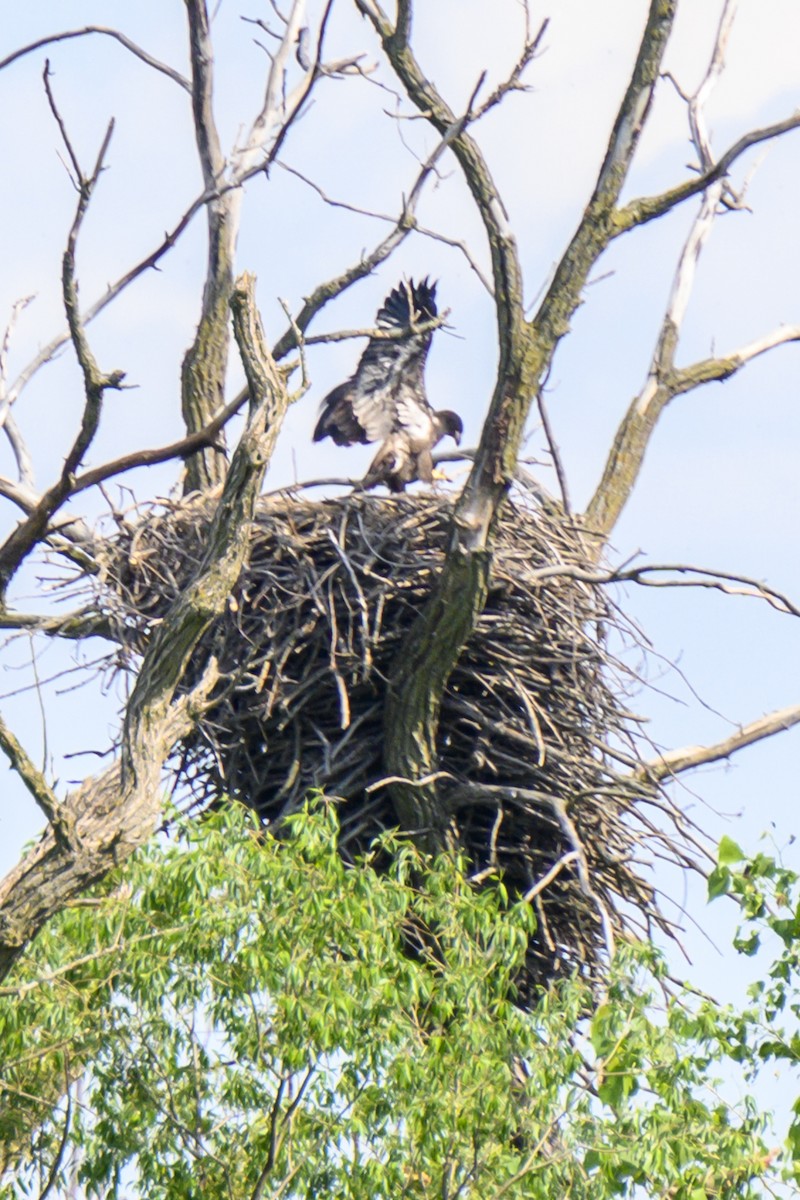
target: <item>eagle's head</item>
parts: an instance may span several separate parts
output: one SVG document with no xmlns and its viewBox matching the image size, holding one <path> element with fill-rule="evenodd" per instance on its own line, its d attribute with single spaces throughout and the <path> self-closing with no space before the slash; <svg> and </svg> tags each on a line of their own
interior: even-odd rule
<svg viewBox="0 0 800 1200">
<path fill-rule="evenodd" d="M 463 432 L 463 424 L 462 420 L 458 414 L 450 410 L 442 410 L 435 413 L 435 417 L 437 426 L 438 439 L 448 435 L 452 437 L 456 445 L 460 445 L 461 439 Z"/>
</svg>

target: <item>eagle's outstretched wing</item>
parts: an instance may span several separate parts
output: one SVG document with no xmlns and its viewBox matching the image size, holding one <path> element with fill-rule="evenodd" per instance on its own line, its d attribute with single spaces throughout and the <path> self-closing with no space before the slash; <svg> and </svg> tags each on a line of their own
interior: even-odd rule
<svg viewBox="0 0 800 1200">
<path fill-rule="evenodd" d="M 432 475 L 431 448 L 447 433 L 458 442 L 463 427 L 458 415 L 450 412 L 435 413 L 426 397 L 423 371 L 433 331 L 415 332 L 414 327 L 436 318 L 435 289 L 425 278 L 418 284 L 404 281 L 390 293 L 375 318 L 378 329 L 407 331 L 397 338 L 371 337 L 353 376 L 324 398 L 314 434 L 315 442 L 330 436 L 338 446 L 381 441 L 381 446 L 362 483 L 365 488 L 383 483 L 395 492 L 403 491 L 407 483 L 420 479 L 430 482 Z"/>
<path fill-rule="evenodd" d="M 352 377 L 329 393 L 323 401 L 314 434 L 315 442 L 329 436 L 339 445 L 383 441 L 401 423 L 424 427 L 432 414 L 424 389 L 424 367 L 432 336 L 432 330 L 389 339 L 371 338 Z M 376 328 L 389 331 L 399 331 L 436 318 L 435 284 L 429 285 L 427 278 L 418 284 L 404 281 L 390 293 L 376 316 Z"/>
</svg>

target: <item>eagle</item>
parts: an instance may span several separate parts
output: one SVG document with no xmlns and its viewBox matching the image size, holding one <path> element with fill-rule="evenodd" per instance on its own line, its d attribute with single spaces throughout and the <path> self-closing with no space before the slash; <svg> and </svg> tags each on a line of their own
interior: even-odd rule
<svg viewBox="0 0 800 1200">
<path fill-rule="evenodd" d="M 460 416 L 451 410 L 434 411 L 426 396 L 423 370 L 432 338 L 432 328 L 418 333 L 414 328 L 437 317 L 435 298 L 436 286 L 426 278 L 418 283 L 403 281 L 391 291 L 375 317 L 378 330 L 405 331 L 394 339 L 371 337 L 352 377 L 332 390 L 323 400 L 312 440 L 318 442 L 329 436 L 338 445 L 379 442 L 380 446 L 360 486 L 366 490 L 383 483 L 392 493 L 400 493 L 415 479 L 430 483 L 433 479 L 432 448 L 445 436 L 451 436 L 458 445 L 464 428 Z"/>
</svg>

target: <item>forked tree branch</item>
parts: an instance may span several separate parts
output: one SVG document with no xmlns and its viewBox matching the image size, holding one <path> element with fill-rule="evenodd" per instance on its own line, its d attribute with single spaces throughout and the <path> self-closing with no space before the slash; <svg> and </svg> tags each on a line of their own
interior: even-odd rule
<svg viewBox="0 0 800 1200">
<path fill-rule="evenodd" d="M 751 131 L 741 137 L 713 164 L 692 179 L 657 196 L 640 198 L 629 202 L 617 213 L 614 237 L 662 216 L 685 201 L 703 192 L 711 185 L 725 178 L 736 161 L 749 149 L 800 127 L 800 112 L 775 124 Z"/>
<path fill-rule="evenodd" d="M 724 357 L 707 359 L 679 369 L 675 364 L 679 338 L 694 283 L 700 256 L 709 236 L 726 186 L 724 175 L 736 155 L 729 152 L 712 168 L 713 155 L 705 118 L 705 106 L 724 65 L 726 52 L 736 10 L 736 0 L 726 0 L 707 70 L 695 94 L 686 98 L 692 140 L 701 165 L 703 198 L 679 258 L 665 312 L 644 387 L 632 401 L 618 429 L 604 467 L 602 477 L 586 511 L 584 520 L 598 553 L 607 540 L 632 493 L 644 461 L 645 454 L 664 409 L 676 397 L 710 382 L 721 382 L 735 375 L 747 362 L 780 344 L 800 340 L 800 327 L 792 326 L 777 330 Z M 772 137 L 800 123 L 800 118 L 760 132 Z M 747 138 L 737 144 L 739 154 Z"/>
<path fill-rule="evenodd" d="M 248 424 L 239 443 L 213 519 L 204 556 L 194 579 L 175 601 L 149 645 L 127 711 L 121 760 L 101 775 L 90 779 L 65 798 L 59 811 L 70 823 L 70 845 L 66 847 L 51 827 L 0 884 L 0 979 L 4 976 L 43 924 L 72 898 L 98 880 L 148 838 L 160 818 L 162 790 L 160 784 L 161 768 L 176 741 L 190 731 L 216 680 L 215 664 L 211 663 L 195 691 L 176 701 L 174 697 L 188 658 L 207 625 L 226 604 L 248 553 L 249 540 L 241 534 L 250 524 L 268 460 L 289 398 L 267 350 L 254 305 L 254 280 L 245 277 L 233 292 L 234 328 L 247 374 L 252 399 Z"/>
<path fill-rule="evenodd" d="M 333 0 L 328 0 L 320 20 L 314 60 L 305 68 L 300 82 L 290 90 L 287 81 L 289 64 L 293 61 L 303 24 L 306 0 L 293 0 L 278 47 L 272 57 L 262 106 L 243 142 L 232 154 L 229 178 L 225 178 L 227 164 L 221 151 L 213 113 L 212 45 L 206 0 L 186 0 L 190 34 L 193 111 L 196 137 L 204 178 L 209 235 L 208 263 L 200 320 L 194 341 L 184 360 L 182 371 L 182 411 L 188 434 L 206 426 L 223 405 L 229 336 L 228 307 L 240 213 L 242 184 L 270 166 L 318 79 L 324 77 L 321 62 L 324 33 Z M 226 476 L 226 457 L 220 448 L 206 448 L 187 460 L 185 492 L 216 486 Z"/>
<path fill-rule="evenodd" d="M 525 319 L 522 276 L 517 247 L 501 200 L 478 144 L 466 130 L 453 139 L 452 148 L 484 225 L 490 248 L 498 325 L 499 367 L 492 400 L 471 474 L 456 504 L 451 541 L 441 574 L 392 674 L 386 705 L 386 766 L 389 773 L 414 780 L 430 775 L 435 768 L 435 747 L 442 690 L 484 605 L 491 559 L 492 533 L 497 514 L 514 476 L 525 423 L 535 394 L 542 386 L 561 338 L 566 334 L 592 267 L 613 236 L 616 206 L 649 109 L 675 14 L 676 0 L 651 0 L 648 18 L 626 94 L 619 109 L 595 188 L 583 217 L 532 322 Z M 375 0 L 354 0 L 358 9 L 372 24 L 408 97 L 440 133 L 453 124 L 453 112 L 423 73 L 411 49 L 412 2 L 403 0 L 394 25 Z M 435 847 L 450 838 L 449 818 L 434 789 L 396 786 L 393 793 L 402 825 L 417 832 L 424 846 Z"/>
<path fill-rule="evenodd" d="M 4 604 L 8 585 L 21 564 L 33 548 L 45 537 L 51 517 L 70 495 L 74 480 L 74 475 L 97 432 L 105 390 L 121 388 L 124 375 L 121 371 L 102 373 L 91 350 L 80 316 L 75 266 L 77 238 L 102 169 L 114 127 L 113 119 L 109 124 L 91 176 L 84 175 L 55 101 L 49 81 L 49 63 L 45 63 L 43 79 L 49 103 L 60 130 L 75 172 L 75 182 L 79 196 L 62 263 L 62 284 L 63 298 L 71 340 L 84 378 L 85 401 L 80 428 L 66 457 L 60 477 L 0 547 L 0 605 Z"/>
<path fill-rule="evenodd" d="M 709 383 L 727 381 L 755 358 L 781 345 L 800 341 L 800 325 L 782 327 L 723 357 L 702 360 L 686 367 L 674 368 L 673 359 L 663 358 L 664 347 L 668 345 L 671 357 L 677 346 L 677 327 L 667 318 L 660 339 L 661 363 L 654 361 L 644 388 L 632 402 L 617 431 L 600 481 L 584 515 L 585 527 L 596 540 L 598 550 L 608 539 L 632 494 L 644 462 L 647 449 L 663 411 L 673 399 Z M 692 239 L 682 260 L 687 270 L 692 260 L 692 249 L 698 244 Z M 681 282 L 689 283 L 688 275 L 680 274 Z"/>
</svg>

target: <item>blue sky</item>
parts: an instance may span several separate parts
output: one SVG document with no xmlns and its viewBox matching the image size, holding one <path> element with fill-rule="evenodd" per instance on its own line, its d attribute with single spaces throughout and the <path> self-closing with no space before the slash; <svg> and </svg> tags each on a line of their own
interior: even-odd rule
<svg viewBox="0 0 800 1200">
<path fill-rule="evenodd" d="M 40 79 L 45 55 L 50 56 L 53 87 L 83 163 L 91 164 L 111 115 L 117 123 L 107 165 L 80 240 L 78 266 L 84 304 L 154 246 L 201 189 L 187 95 L 97 34 L 40 50 L 0 72 L 2 162 L 0 325 L 20 296 L 36 295 L 17 323 L 10 352 L 11 377 L 62 325 L 59 289 L 60 259 L 75 200 Z M 800 598 L 797 545 L 800 347 L 788 345 L 755 362 L 732 381 L 676 399 L 659 426 L 634 498 L 613 535 L 614 554 L 621 560 L 639 552 L 652 562 L 687 562 L 752 575 Z M 476 129 L 517 233 L 529 302 L 534 302 L 582 213 L 626 79 L 647 6 L 644 0 L 557 0 L 542 55 L 529 70 L 530 93 L 511 96 Z M 701 704 L 673 670 L 636 699 L 656 744 L 668 747 L 720 739 L 739 723 L 800 700 L 800 624 L 751 599 L 630 588 L 622 600 L 666 661 L 678 662 Z M 614 429 L 645 375 L 676 259 L 696 207 L 693 203 L 622 240 L 605 256 L 556 360 L 546 399 L 578 508 L 592 495 Z M 797 213 L 800 131 L 769 147 L 749 186 L 747 210 L 719 218 L 699 267 L 679 355 L 680 362 L 734 349 L 780 324 L 799 322 Z M 109 396 L 91 465 L 137 446 L 160 444 L 180 434 L 178 371 L 197 318 L 205 257 L 201 217 L 160 266 L 130 288 L 91 328 L 92 345 L 103 369 L 123 368 L 136 389 Z M 420 121 L 392 121 L 395 96 L 365 80 L 327 81 L 287 142 L 282 158 L 338 199 L 394 216 L 435 140 Z M 274 337 L 285 327 L 280 298 L 296 309 L 311 287 L 345 267 L 387 230 L 381 220 L 327 208 L 311 188 L 278 167 L 247 186 L 237 264 L 256 273 L 265 325 Z M 475 442 L 490 398 L 496 355 L 491 302 L 462 255 L 438 241 L 417 235 L 386 265 L 324 313 L 314 331 L 367 326 L 387 290 L 403 275 L 435 277 L 454 332 L 436 335 L 427 370 L 433 404 L 463 413 L 468 444 Z M 70 691 L 72 676 L 30 691 L 31 645 L 19 639 L 6 649 L 0 680 L 0 711 L 60 786 L 96 769 L 115 729 L 119 685 Z M 715 839 L 724 832 L 753 849 L 764 832 L 795 866 L 798 734 L 794 730 L 683 781 L 679 795 Z M 726 73 L 709 107 L 717 152 L 749 129 L 788 116 L 800 104 L 796 68 L 800 15 L 796 0 L 742 0 Z M 520 49 L 522 6 L 515 0 L 441 0 L 419 7 L 416 35 L 422 65 L 459 112 L 485 67 L 491 86 L 506 74 Z M 158 57 L 188 72 L 183 6 L 178 0 L 70 0 L 4 1 L 0 56 L 56 30 L 114 24 Z M 311 391 L 290 413 L 267 484 L 273 488 L 304 477 L 362 474 L 372 451 L 310 444 L 318 400 L 352 368 L 360 346 L 347 342 L 310 350 Z M 266 57 L 240 16 L 265 17 L 268 4 L 221 0 L 213 26 L 218 58 L 217 107 L 223 145 L 229 148 L 257 111 Z M 16 409 L 43 488 L 53 479 L 82 408 L 79 374 L 69 351 L 38 373 Z M 692 159 L 683 104 L 665 81 L 626 193 L 655 192 L 683 178 Z M 715 0 L 685 0 L 668 56 L 668 67 L 687 90 L 698 85 L 722 5 Z M 489 261 L 481 231 L 451 160 L 419 209 L 423 224 L 467 241 L 484 269 Z M 0 808 L 0 867 L 7 868 L 40 825 L 37 811 L 9 771 Z M 370 29 L 344 0 L 337 0 L 331 30 L 330 57 L 364 52 L 366 64 L 377 60 Z M 690 927 L 686 936 L 695 981 L 712 990 L 721 973 L 738 989 L 741 967 Z M 172 466 L 130 475 L 110 492 L 119 504 L 166 494 L 176 481 Z M 696 884 L 687 881 L 696 919 L 723 950 L 735 915 L 722 904 L 705 910 Z M 27 570 L 17 589 L 21 608 L 46 604 L 48 569 Z M 62 648 L 35 648 L 42 680 L 71 664 Z M 542 432 L 532 423 L 528 450 L 544 459 Z M 90 516 L 106 510 L 102 496 L 85 497 Z M 761 155 L 753 152 L 734 176 L 739 180 Z M 14 466 L 2 445 L 0 474 Z M 549 9 L 531 4 L 535 24 Z M 684 880 L 668 884 L 682 901 Z M 7 505 L 4 529 L 16 519 Z"/>
</svg>

